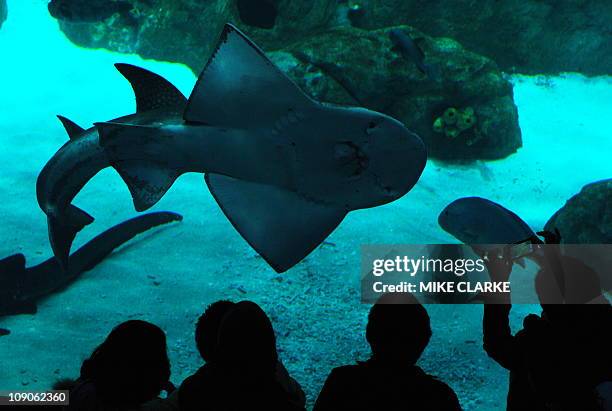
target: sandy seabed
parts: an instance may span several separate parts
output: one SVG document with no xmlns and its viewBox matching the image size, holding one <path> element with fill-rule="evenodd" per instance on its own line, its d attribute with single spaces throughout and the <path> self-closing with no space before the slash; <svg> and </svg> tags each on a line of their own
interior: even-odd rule
<svg viewBox="0 0 612 411">
<path fill-rule="evenodd" d="M 535 229 L 540 229 L 549 217 L 586 183 L 611 177 L 612 127 L 606 119 L 612 118 L 612 81 L 609 77 L 587 78 L 574 74 L 551 77 L 512 77 L 525 147 L 504 160 L 460 166 L 430 161 L 419 183 L 408 195 L 390 205 L 351 213 L 325 243 L 295 268 L 279 276 L 235 232 L 205 187 L 202 175 L 192 174 L 181 177 L 155 209 L 183 213 L 184 222 L 153 231 L 124 246 L 66 290 L 40 303 L 38 314 L 0 318 L 0 326 L 13 332 L 0 339 L 0 389 L 44 389 L 60 377 L 76 377 L 81 362 L 116 324 L 127 319 L 140 318 L 154 322 L 167 331 L 173 382 L 178 383 L 201 365 L 193 341 L 193 323 L 206 305 L 218 299 L 250 299 L 260 304 L 271 317 L 277 333 L 279 350 L 283 361 L 313 402 L 330 368 L 368 357 L 364 333 L 368 306 L 359 303 L 359 248 L 361 244 L 422 243 L 454 242 L 437 224 L 437 215 L 444 206 L 460 196 L 477 195 L 497 201 L 519 214 Z M 63 114 L 84 126 L 134 111 L 132 90 L 111 64 L 118 62 L 137 64 L 164 75 L 188 96 L 196 78 L 184 65 L 144 60 L 137 56 L 78 48 L 68 41 L 47 13 L 44 0 L 9 0 L 9 17 L 0 30 L 1 71 L 0 106 L 0 188 L 0 256 L 23 252 L 30 266 L 50 256 L 45 216 L 36 205 L 35 182 L 41 167 L 68 138 L 54 115 Z M 419 365 L 453 386 L 466 410 L 504 410 L 508 375 L 482 351 L 481 306 L 472 305 L 428 305 L 433 327 L 433 338 Z M 129 192 L 114 170 L 108 168 L 95 177 L 74 202 L 97 219 L 79 235 L 73 249 L 108 227 L 135 215 Z M 511 315 L 515 330 L 527 312 L 537 311 L 538 306 L 515 306 Z"/>
</svg>

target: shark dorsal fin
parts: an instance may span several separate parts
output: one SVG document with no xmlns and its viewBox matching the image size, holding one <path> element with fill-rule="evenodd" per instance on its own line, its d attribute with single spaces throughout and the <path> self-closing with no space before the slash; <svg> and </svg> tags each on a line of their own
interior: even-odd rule
<svg viewBox="0 0 612 411">
<path fill-rule="evenodd" d="M 346 214 L 345 210 L 310 201 L 293 192 L 274 186 L 245 181 L 217 174 L 206 174 L 206 182 L 212 194 L 224 213 L 239 233 L 277 272 L 283 272 L 295 265 L 321 244 L 338 225 Z"/>
<path fill-rule="evenodd" d="M 269 60 L 259 48 L 234 26 L 226 24 L 213 55 L 200 75 L 190 97 L 183 118 L 189 122 L 197 122 L 217 126 L 249 128 L 273 125 L 278 119 L 316 104 L 307 96 L 273 63 Z"/>
<path fill-rule="evenodd" d="M 162 77 L 150 71 L 133 65 L 122 63 L 118 63 L 114 65 L 120 73 L 129 81 L 135 93 L 137 110 L 138 113 L 154 110 L 164 109 L 181 114 L 186 106 L 187 100 L 183 94 L 173 85 L 168 81 Z"/>
<path fill-rule="evenodd" d="M 71 140 L 77 137 L 85 131 L 85 129 L 81 127 L 71 120 L 63 116 L 59 115 L 57 115 L 58 118 L 64 127 L 68 135 Z"/>
</svg>

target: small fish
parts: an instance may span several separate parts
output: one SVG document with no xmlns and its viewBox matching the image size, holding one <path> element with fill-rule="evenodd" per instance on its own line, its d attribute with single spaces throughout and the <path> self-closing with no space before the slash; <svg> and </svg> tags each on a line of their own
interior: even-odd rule
<svg viewBox="0 0 612 411">
<path fill-rule="evenodd" d="M 412 61 L 420 72 L 425 75 L 431 80 L 438 81 L 440 77 L 439 67 L 425 63 L 425 54 L 415 41 L 410 36 L 400 29 L 393 29 L 389 31 L 389 36 L 394 46 L 393 49 L 400 53 L 405 58 Z"/>
<path fill-rule="evenodd" d="M 512 244 L 521 242 L 531 238 L 538 238 L 525 221 L 508 209 L 492 201 L 478 197 L 464 197 L 456 200 L 446 206 L 439 216 L 438 221 L 439 225 L 446 231 L 462 242 L 468 244 Z"/>
<path fill-rule="evenodd" d="M 482 161 L 477 160 L 475 165 L 481 177 L 484 181 L 491 181 L 494 179 L 494 175 L 491 169 Z"/>
<path fill-rule="evenodd" d="M 92 23 L 101 21 L 106 19 L 117 13 L 125 15 L 133 9 L 133 5 L 129 1 L 123 0 L 112 1 L 108 0 L 52 0 L 48 5 L 49 13 L 56 19 L 65 21 L 74 22 Z"/>
</svg>

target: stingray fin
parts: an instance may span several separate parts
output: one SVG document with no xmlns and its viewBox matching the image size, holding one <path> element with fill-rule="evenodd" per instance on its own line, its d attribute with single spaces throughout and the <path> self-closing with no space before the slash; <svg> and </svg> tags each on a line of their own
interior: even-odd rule
<svg viewBox="0 0 612 411">
<path fill-rule="evenodd" d="M 228 126 L 248 128 L 274 124 L 279 119 L 291 113 L 298 113 L 301 109 L 312 106 L 314 102 L 308 97 L 273 63 L 265 55 L 256 45 L 234 26 L 226 24 L 213 54 L 205 68 L 201 73 L 189 99 L 184 115 L 186 121 L 203 123 L 218 126 Z"/>
<path fill-rule="evenodd" d="M 148 209 L 157 203 L 172 185 L 181 172 L 167 167 L 161 163 L 144 159 L 140 160 L 124 160 L 126 153 L 137 154 L 142 158 L 145 154 L 147 143 L 153 140 L 155 136 L 160 134 L 161 130 L 157 127 L 134 125 L 108 122 L 104 123 L 94 123 L 98 130 L 100 145 L 104 148 L 110 163 L 118 172 L 128 187 L 132 196 L 135 209 L 140 212 Z"/>
<path fill-rule="evenodd" d="M 158 127 L 134 125 L 108 122 L 104 123 L 95 123 L 99 134 L 100 145 L 104 148 L 110 163 L 119 173 L 131 192 L 136 211 L 144 211 L 156 204 L 164 195 L 181 173 L 158 162 L 145 160 L 123 160 L 127 154 L 137 154 L 140 158 L 144 157 L 148 142 L 154 140 L 154 136 L 158 135 L 162 132 Z"/>
<path fill-rule="evenodd" d="M 292 192 L 273 186 L 244 181 L 216 174 L 206 174 L 206 182 L 212 194 L 226 216 L 239 233 L 277 272 L 283 272 L 292 267 L 314 250 L 338 225 L 347 213 L 343 210 L 311 202 Z"/>
<path fill-rule="evenodd" d="M 133 89 L 136 99 L 137 112 L 140 113 L 147 111 L 165 109 L 181 115 L 187 103 L 186 97 L 172 84 L 164 78 L 150 71 L 133 65 L 122 63 L 116 63 L 115 66 L 120 73 L 128 80 Z"/>
<path fill-rule="evenodd" d="M 86 130 L 71 120 L 61 115 L 56 115 L 64 127 L 68 135 L 70 140 L 73 140 L 84 132 Z"/>
<path fill-rule="evenodd" d="M 173 184 L 179 175 L 178 171 L 167 169 L 157 163 L 142 161 L 121 161 L 111 164 L 118 172 L 128 187 L 132 196 L 135 209 L 140 212 L 148 209 L 155 205 L 165 194 Z"/>
</svg>

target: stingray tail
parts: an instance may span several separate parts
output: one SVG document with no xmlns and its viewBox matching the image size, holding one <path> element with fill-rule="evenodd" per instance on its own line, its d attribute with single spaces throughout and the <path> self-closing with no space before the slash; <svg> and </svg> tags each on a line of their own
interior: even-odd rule
<svg viewBox="0 0 612 411">
<path fill-rule="evenodd" d="M 0 285 L 2 285 L 0 289 L 5 289 L 6 283 L 10 281 L 17 281 L 22 274 L 25 270 L 25 258 L 23 254 L 19 253 L 2 259 L 0 259 Z"/>
<path fill-rule="evenodd" d="M 72 243 L 77 233 L 83 229 L 87 225 L 91 224 L 95 219 L 84 211 L 73 205 L 69 205 L 63 213 L 57 216 L 52 215 L 48 216 L 48 226 L 51 245 L 54 254 L 63 270 L 67 270 L 69 256 Z"/>
</svg>

